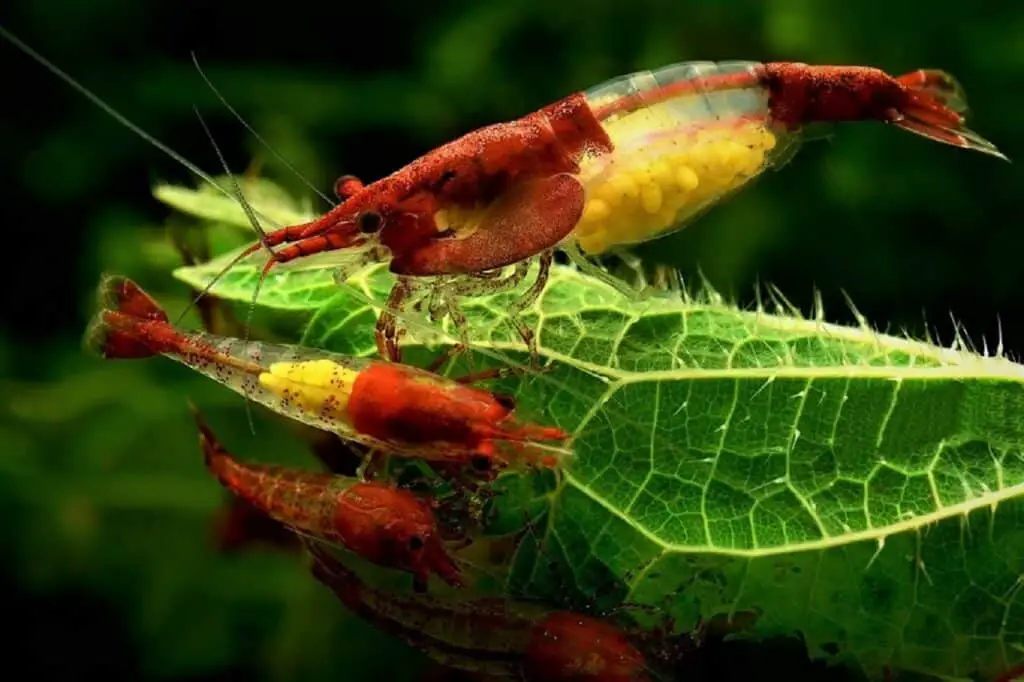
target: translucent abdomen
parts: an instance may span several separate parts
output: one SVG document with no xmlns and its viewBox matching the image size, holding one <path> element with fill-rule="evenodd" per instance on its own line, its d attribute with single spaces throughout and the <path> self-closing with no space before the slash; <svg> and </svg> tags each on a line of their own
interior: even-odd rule
<svg viewBox="0 0 1024 682">
<path fill-rule="evenodd" d="M 356 377 L 369 363 L 369 359 L 349 357 L 317 349 L 289 345 L 249 341 L 197 332 L 188 336 L 204 352 L 185 355 L 167 354 L 172 358 L 281 415 L 314 427 L 348 438 L 357 438 L 349 421 L 348 402 Z"/>
<path fill-rule="evenodd" d="M 771 128 L 769 117 L 769 94 L 760 81 L 760 63 L 738 62 L 687 62 L 623 76 L 598 85 L 584 94 L 614 145 L 613 152 L 585 158 L 580 176 L 587 190 L 587 207 L 573 235 L 584 252 L 595 256 L 618 247 L 644 242 L 680 229 L 724 197 L 738 190 L 768 167 L 783 160 L 796 137 Z"/>
</svg>

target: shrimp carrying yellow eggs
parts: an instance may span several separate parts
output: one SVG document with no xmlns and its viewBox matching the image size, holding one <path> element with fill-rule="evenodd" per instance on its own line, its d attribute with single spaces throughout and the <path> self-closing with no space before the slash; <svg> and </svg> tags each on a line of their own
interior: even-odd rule
<svg viewBox="0 0 1024 682">
<path fill-rule="evenodd" d="M 745 184 L 763 170 L 777 144 L 777 138 L 762 121 L 750 120 L 668 133 L 663 138 L 646 142 L 643 154 L 618 154 L 588 178 L 584 167 L 584 181 L 588 191 L 584 213 L 572 236 L 588 255 L 599 255 L 614 247 L 641 243 L 677 227 L 710 203 Z M 618 120 L 606 126 L 612 139 L 651 137 L 649 130 L 669 130 L 670 123 L 651 120 L 658 112 L 647 110 Z"/>
</svg>

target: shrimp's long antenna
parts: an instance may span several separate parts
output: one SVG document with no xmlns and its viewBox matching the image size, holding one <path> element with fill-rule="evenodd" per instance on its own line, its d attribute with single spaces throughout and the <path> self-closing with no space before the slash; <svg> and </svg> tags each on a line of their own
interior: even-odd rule
<svg viewBox="0 0 1024 682">
<path fill-rule="evenodd" d="M 323 193 L 268 142 L 237 112 L 212 82 L 200 66 L 198 59 L 195 52 L 190 52 L 192 61 L 199 74 L 206 84 L 217 98 L 234 117 L 242 125 L 254 136 L 257 141 L 292 173 L 309 189 L 333 208 L 336 204 Z"/>
<path fill-rule="evenodd" d="M 194 106 L 194 111 L 216 154 L 231 184 L 235 195 L 253 228 L 262 234 L 262 229 L 251 206 L 245 197 L 241 188 L 231 171 L 222 152 L 217 144 L 213 135 L 198 109 Z M 258 280 L 246 317 L 243 348 L 248 346 L 252 316 L 256 305 L 256 301 L 265 276 L 265 270 Z M 255 436 L 255 430 L 252 416 L 248 386 L 243 384 L 245 403 L 245 409 L 251 432 Z M 272 257 L 276 255 L 271 248 Z M 272 258 L 268 263 L 274 262 Z M 208 290 L 209 285 L 204 293 Z"/>
<path fill-rule="evenodd" d="M 199 178 L 212 186 L 229 198 L 233 198 L 232 194 L 213 178 L 187 159 L 138 126 L 91 91 L 33 49 L 1 25 L 0 35 L 34 59 L 52 73 L 88 99 L 106 113 L 144 140 L 176 161 Z M 206 294 L 227 271 L 243 259 L 243 255 L 228 264 L 228 265 L 204 290 L 200 297 Z M 267 241 L 265 231 L 256 223 L 256 229 L 259 240 L 263 246 L 273 257 L 274 253 Z M 195 301 L 184 311 L 186 312 L 195 305 Z"/>
<path fill-rule="evenodd" d="M 91 91 L 30 47 L 0 24 L 0 35 L 53 74 L 84 96 L 98 107 L 138 136 L 180 163 L 197 177 L 208 183 L 227 198 L 237 201 L 237 197 L 194 164 L 143 130 Z M 525 367 L 502 352 L 479 345 L 474 351 L 503 363 Z M 348 292 L 355 298 L 372 307 L 380 307 L 381 303 L 362 291 L 359 287 L 347 286 Z M 438 328 L 403 316 L 404 321 L 413 328 L 435 334 L 439 332 Z M 209 285 L 208 289 L 212 288 L 225 273 L 249 254 L 243 252 L 230 263 L 225 268 Z M 578 394 L 569 384 L 557 379 L 548 378 L 554 385 L 573 394 Z M 281 227 L 278 223 L 250 207 L 250 211 L 266 223 L 276 228 Z M 442 337 L 454 343 L 460 341 L 446 331 L 440 330 Z M 266 242 L 262 242 L 263 247 L 267 247 Z"/>
</svg>

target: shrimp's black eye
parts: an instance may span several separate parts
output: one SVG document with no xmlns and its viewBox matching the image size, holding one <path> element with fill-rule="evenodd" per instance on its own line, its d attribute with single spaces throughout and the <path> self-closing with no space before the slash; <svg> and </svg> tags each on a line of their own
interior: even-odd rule
<svg viewBox="0 0 1024 682">
<path fill-rule="evenodd" d="M 425 545 L 423 538 L 417 535 L 409 537 L 408 546 L 411 551 L 418 551 L 424 547 Z"/>
<path fill-rule="evenodd" d="M 344 201 L 351 197 L 362 189 L 364 185 L 356 176 L 350 175 L 343 175 L 336 180 L 334 186 L 334 191 L 336 196 L 340 201 Z"/>
<path fill-rule="evenodd" d="M 360 231 L 365 234 L 375 233 L 381 229 L 383 221 L 381 214 L 375 211 L 365 211 L 358 216 L 357 221 L 357 226 Z"/>
<path fill-rule="evenodd" d="M 515 398 L 509 395 L 503 394 L 495 394 L 494 398 L 497 403 L 509 411 L 515 410 L 516 404 Z"/>
<path fill-rule="evenodd" d="M 473 457 L 471 461 L 471 464 L 474 469 L 478 471 L 488 471 L 491 467 L 491 459 L 482 455 Z"/>
</svg>

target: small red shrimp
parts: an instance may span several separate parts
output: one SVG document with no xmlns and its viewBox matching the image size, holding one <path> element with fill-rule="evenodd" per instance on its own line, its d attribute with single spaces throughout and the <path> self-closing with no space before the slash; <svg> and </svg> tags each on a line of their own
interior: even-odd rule
<svg viewBox="0 0 1024 682">
<path fill-rule="evenodd" d="M 510 319 L 533 351 L 533 334 L 517 318 L 541 294 L 555 248 L 560 248 L 591 274 L 601 274 L 583 259 L 658 238 L 681 228 L 770 168 L 784 166 L 796 149 L 803 126 L 814 123 L 878 120 L 936 141 L 1006 159 L 991 143 L 964 127 L 965 100 L 959 84 L 945 72 L 922 69 L 896 78 L 869 67 L 743 62 L 690 62 L 622 76 L 566 98 L 516 120 L 484 127 L 438 148 L 382 179 L 367 185 L 349 175 L 338 182 L 339 205 L 311 222 L 277 229 L 248 251 L 283 245 L 266 263 L 264 274 L 274 266 L 326 251 L 349 251 L 356 255 L 349 267 L 384 260 L 399 278 L 377 327 L 380 352 L 394 360 L 400 359 L 395 313 L 406 310 L 424 290 L 435 300 L 433 316 L 459 315 L 456 304 L 459 297 L 516 286 L 525 277 L 530 259 L 541 256 L 539 279 L 510 310 Z M 505 280 L 494 279 L 502 268 L 515 265 L 517 270 Z M 341 281 L 351 273 L 339 270 Z"/>
<path fill-rule="evenodd" d="M 515 414 L 515 404 L 508 398 L 467 384 L 501 373 L 489 372 L 453 380 L 423 369 L 385 361 L 356 358 L 300 346 L 254 342 L 200 332 L 185 332 L 174 327 L 158 304 L 131 280 L 121 277 L 105 277 L 100 286 L 101 308 L 87 331 L 87 341 L 107 359 L 137 359 L 162 354 L 176 360 L 284 416 L 384 452 L 446 464 L 471 465 L 479 470 L 511 466 L 552 467 L 560 463 L 556 453 L 568 454 L 563 448 L 542 448 L 540 441 L 566 442 L 571 436 L 561 429 L 522 422 Z"/>
<path fill-rule="evenodd" d="M 309 472 L 271 465 L 244 464 L 236 460 L 220 443 L 193 407 L 206 466 L 223 486 L 260 512 L 303 535 L 339 544 L 374 564 L 411 573 L 417 590 L 425 591 L 430 574 L 435 574 L 452 587 L 462 587 L 461 572 L 441 541 L 430 505 L 407 491 L 379 483 L 367 483 L 327 473 Z"/>
<path fill-rule="evenodd" d="M 620 630 L 603 621 L 571 612 L 554 612 L 534 627 L 524 662 L 524 671 L 528 679 L 534 682 L 649 682 L 645 657 L 626 637 Z"/>
<path fill-rule="evenodd" d="M 415 595 L 390 594 L 368 586 L 335 557 L 308 542 L 307 546 L 313 557 L 313 574 L 323 584 L 332 590 L 346 607 L 378 628 L 399 638 L 437 661 L 462 670 L 535 682 L 651 682 L 645 656 L 614 626 L 591 617 L 564 611 L 553 611 L 531 604 L 520 604 L 501 598 L 446 600 Z"/>
</svg>

